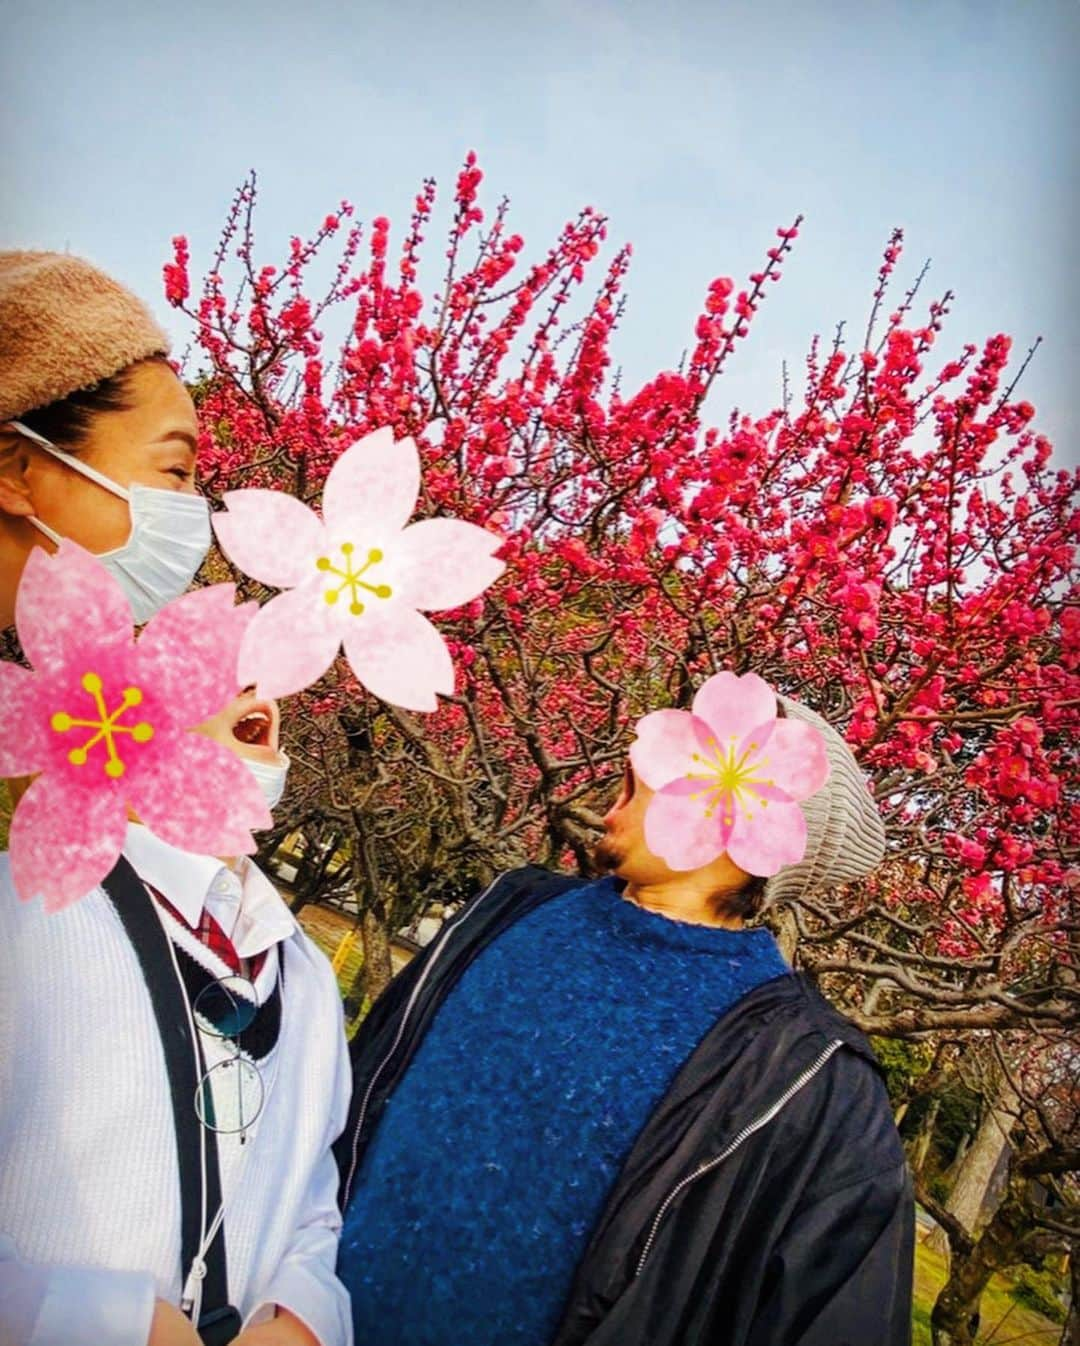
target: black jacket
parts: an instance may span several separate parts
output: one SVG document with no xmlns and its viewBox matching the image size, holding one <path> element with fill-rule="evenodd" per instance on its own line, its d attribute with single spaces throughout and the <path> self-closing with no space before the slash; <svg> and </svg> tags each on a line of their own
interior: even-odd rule
<svg viewBox="0 0 1080 1346">
<path fill-rule="evenodd" d="M 721 1018 L 685 1064 L 643 1129 L 611 1191 L 576 1276 L 553 1346 L 903 1346 L 910 1343 L 914 1210 L 906 1164 L 876 1061 L 864 1036 L 829 1005 L 803 976 L 793 975 L 762 984 Z M 349 1121 L 338 1144 L 343 1208 L 381 1112 L 447 993 L 471 961 L 514 920 L 581 881 L 530 866 L 505 875 L 463 909 L 395 980 L 372 1009 L 353 1043 L 354 1096 Z"/>
</svg>

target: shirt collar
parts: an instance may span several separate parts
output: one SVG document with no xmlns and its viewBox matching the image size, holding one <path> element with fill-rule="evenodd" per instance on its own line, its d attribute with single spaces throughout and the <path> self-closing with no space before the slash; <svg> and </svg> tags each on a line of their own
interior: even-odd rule
<svg viewBox="0 0 1080 1346">
<path fill-rule="evenodd" d="M 187 852 L 165 842 L 140 824 L 128 823 L 124 853 L 142 878 L 160 892 L 192 928 L 196 928 L 206 907 L 230 937 L 240 957 L 252 957 L 299 930 L 296 919 L 271 882 L 247 856 L 240 859 L 238 871 L 232 871 L 220 858 Z M 236 873 L 237 883 L 223 883 L 221 877 Z"/>
</svg>

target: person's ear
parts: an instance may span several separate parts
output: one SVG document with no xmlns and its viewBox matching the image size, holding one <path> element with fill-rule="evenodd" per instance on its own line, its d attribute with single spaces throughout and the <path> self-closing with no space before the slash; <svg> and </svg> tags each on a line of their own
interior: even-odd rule
<svg viewBox="0 0 1080 1346">
<path fill-rule="evenodd" d="M 31 459 L 31 453 L 24 437 L 4 426 L 0 426 L 0 514 L 21 517 L 33 515 L 35 511 L 27 478 L 27 472 Z"/>
</svg>

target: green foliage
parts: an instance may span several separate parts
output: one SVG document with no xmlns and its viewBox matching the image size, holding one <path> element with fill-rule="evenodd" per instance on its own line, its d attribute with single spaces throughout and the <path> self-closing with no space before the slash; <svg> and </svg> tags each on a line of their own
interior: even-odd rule
<svg viewBox="0 0 1080 1346">
<path fill-rule="evenodd" d="M 938 1171 L 927 1175 L 925 1179 L 928 1191 L 937 1201 L 943 1205 L 947 1203 L 951 1188 L 950 1184 L 943 1174 Z"/>
<path fill-rule="evenodd" d="M 913 1140 L 921 1131 L 928 1112 L 935 1100 L 939 1100 L 928 1167 L 933 1170 L 945 1169 L 951 1164 L 965 1135 L 973 1135 L 980 1121 L 980 1099 L 978 1095 L 955 1083 L 938 1091 L 919 1094 L 914 1097 L 901 1125 L 901 1136 L 908 1141 Z M 892 1096 L 892 1085 L 890 1081 L 890 1096 Z"/>
<path fill-rule="evenodd" d="M 1019 1269 L 1010 1293 L 1019 1304 L 1041 1314 L 1055 1323 L 1063 1323 L 1065 1319 L 1065 1310 L 1059 1297 L 1060 1279 L 1049 1270 L 1039 1270 L 1023 1264 Z"/>
<path fill-rule="evenodd" d="M 894 1110 L 909 1098 L 912 1087 L 931 1067 L 934 1053 L 930 1044 L 922 1041 L 910 1041 L 899 1039 L 872 1037 L 871 1043 L 878 1060 L 884 1071 L 890 1102 Z"/>
<path fill-rule="evenodd" d="M 935 1144 L 945 1166 L 952 1161 L 964 1136 L 973 1133 L 977 1129 L 980 1118 L 980 1096 L 969 1089 L 957 1085 L 943 1092 L 935 1128 Z"/>
</svg>

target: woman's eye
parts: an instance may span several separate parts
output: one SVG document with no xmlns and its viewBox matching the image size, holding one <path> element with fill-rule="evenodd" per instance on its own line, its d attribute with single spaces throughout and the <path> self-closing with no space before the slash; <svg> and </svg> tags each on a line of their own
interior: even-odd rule
<svg viewBox="0 0 1080 1346">
<path fill-rule="evenodd" d="M 192 474 L 186 469 L 181 467 L 177 467 L 168 470 L 168 474 L 172 475 L 182 482 L 186 483 L 190 479 Z"/>
</svg>

